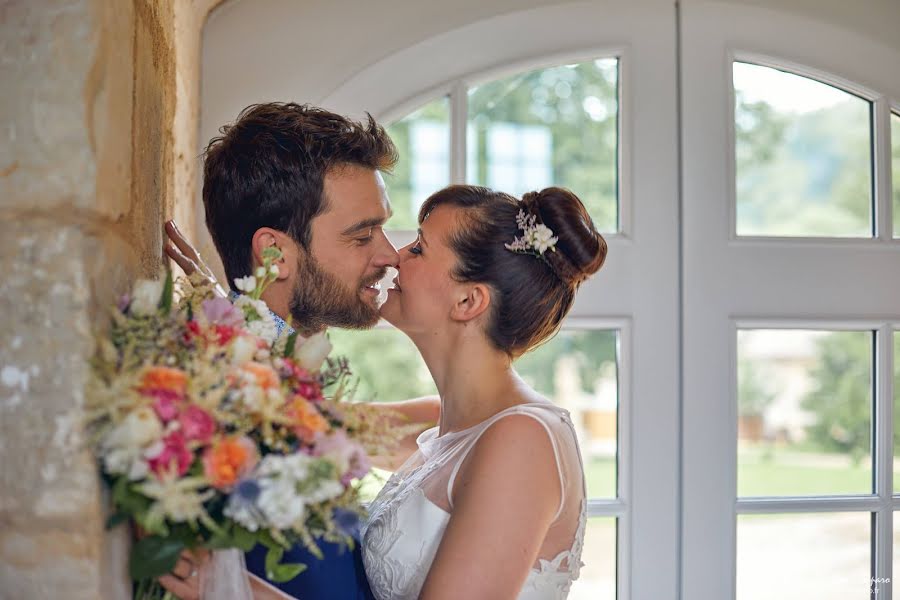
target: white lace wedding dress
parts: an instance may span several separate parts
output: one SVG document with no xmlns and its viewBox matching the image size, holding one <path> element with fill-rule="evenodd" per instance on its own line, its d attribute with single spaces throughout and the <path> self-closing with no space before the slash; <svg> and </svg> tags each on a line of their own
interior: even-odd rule
<svg viewBox="0 0 900 600">
<path fill-rule="evenodd" d="M 586 518 L 586 497 L 582 462 L 575 433 L 568 412 L 548 402 L 537 402 L 513 406 L 468 429 L 439 436 L 437 427 L 424 431 L 418 438 L 418 450 L 389 480 L 369 509 L 370 515 L 362 533 L 362 552 L 365 570 L 375 597 L 379 600 L 414 600 L 418 597 L 453 510 L 451 491 L 461 463 L 484 431 L 501 418 L 515 414 L 529 415 L 542 424 L 552 442 L 563 492 L 560 506 L 540 548 L 538 558 L 518 596 L 518 600 L 561 600 L 567 597 L 571 584 L 579 575 Z M 534 485 L 557 485 L 555 481 L 539 482 Z"/>
</svg>

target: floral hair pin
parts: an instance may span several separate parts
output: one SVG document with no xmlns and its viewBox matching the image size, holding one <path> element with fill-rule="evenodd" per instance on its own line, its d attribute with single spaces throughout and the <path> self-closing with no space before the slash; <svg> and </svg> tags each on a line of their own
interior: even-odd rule
<svg viewBox="0 0 900 600">
<path fill-rule="evenodd" d="M 537 216 L 532 214 L 527 216 L 524 210 L 520 210 L 515 218 L 518 228 L 523 231 L 523 236 L 514 238 L 512 243 L 504 244 L 505 248 L 513 252 L 533 255 L 543 258 L 544 253 L 548 250 L 555 252 L 558 237 L 554 236 L 552 230 L 542 223 L 537 223 Z"/>
</svg>

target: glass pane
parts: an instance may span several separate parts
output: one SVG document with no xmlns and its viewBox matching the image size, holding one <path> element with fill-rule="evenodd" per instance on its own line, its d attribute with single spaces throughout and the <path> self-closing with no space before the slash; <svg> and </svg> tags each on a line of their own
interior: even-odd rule
<svg viewBox="0 0 900 600">
<path fill-rule="evenodd" d="M 617 332 L 609 330 L 593 331 L 562 331 L 549 342 L 520 358 L 515 364 L 516 371 L 538 391 L 571 412 L 584 456 L 589 497 L 616 497 L 617 418 L 618 391 L 617 350 Z M 380 328 L 366 331 L 330 330 L 329 336 L 334 346 L 334 355 L 347 357 L 354 374 L 359 380 L 355 400 L 392 401 L 438 393 L 428 370 L 413 343 L 397 329 Z M 380 484 L 366 483 L 375 490 L 380 489 Z"/>
<path fill-rule="evenodd" d="M 737 600 L 869 600 L 871 513 L 825 513 L 821 514 L 760 515 L 739 515 L 737 521 Z"/>
<path fill-rule="evenodd" d="M 618 119 L 618 59 L 612 58 L 537 70 L 494 81 L 470 90 L 468 101 L 468 181 L 516 195 L 554 185 L 569 188 L 579 196 L 588 208 L 599 230 L 605 232 L 618 231 L 617 123 Z"/>
<path fill-rule="evenodd" d="M 892 113 L 891 118 L 892 173 L 894 237 L 900 237 L 900 115 Z"/>
<path fill-rule="evenodd" d="M 617 540 L 616 519 L 611 517 L 589 519 L 586 528 L 582 560 L 586 564 L 581 568 L 580 577 L 572 585 L 568 599 L 573 600 L 615 600 L 616 596 Z"/>
<path fill-rule="evenodd" d="M 618 377 L 617 360 L 617 332 L 609 330 L 593 331 L 561 331 L 555 338 L 517 360 L 514 366 L 523 379 L 548 398 L 570 411 L 578 436 L 584 458 L 588 497 L 616 498 Z"/>
<path fill-rule="evenodd" d="M 871 191 L 870 102 L 817 81 L 766 67 L 737 62 L 732 66 L 735 93 L 736 221 L 737 235 L 871 237 L 873 229 Z"/>
<path fill-rule="evenodd" d="M 353 399 L 363 401 L 395 401 L 437 393 L 433 380 L 418 350 L 404 334 L 393 328 L 379 328 L 362 331 L 357 331 L 332 328 L 329 332 L 329 337 L 334 347 L 332 356 L 343 356 L 347 358 L 354 377 L 359 381 Z M 378 468 L 374 470 L 360 481 L 360 495 L 363 501 L 373 501 L 391 474 Z"/>
<path fill-rule="evenodd" d="M 354 399 L 364 401 L 397 401 L 437 393 L 436 387 L 424 361 L 416 348 L 406 335 L 394 328 L 382 328 L 360 331 L 330 328 L 328 334 L 333 346 L 333 355 L 346 357 L 355 377 L 359 380 Z"/>
<path fill-rule="evenodd" d="M 893 389 L 894 395 L 894 410 L 893 415 L 894 429 L 893 452 L 893 478 L 894 494 L 900 492 L 900 332 L 895 331 L 893 335 L 894 373 L 894 385 Z"/>
<path fill-rule="evenodd" d="M 394 214 L 388 225 L 390 229 L 416 230 L 418 209 L 428 196 L 449 184 L 450 148 L 449 99 L 442 96 L 386 128 L 397 148 L 399 160 L 392 174 L 386 174 L 385 179 Z"/>
<path fill-rule="evenodd" d="M 873 333 L 869 331 L 740 330 L 737 337 L 738 378 L 738 496 L 792 496 L 872 493 L 871 445 L 873 372 Z"/>
<path fill-rule="evenodd" d="M 900 514 L 893 512 L 893 530 L 892 543 L 893 547 L 892 558 L 892 572 L 890 578 L 890 582 L 885 582 L 883 578 L 873 583 L 879 590 L 883 590 L 884 588 L 900 578 Z M 875 598 L 885 598 L 886 594 L 881 594 Z"/>
</svg>

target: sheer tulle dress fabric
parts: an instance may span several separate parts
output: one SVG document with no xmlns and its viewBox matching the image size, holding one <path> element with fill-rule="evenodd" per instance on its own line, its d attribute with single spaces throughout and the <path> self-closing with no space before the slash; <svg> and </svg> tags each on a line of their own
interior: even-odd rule
<svg viewBox="0 0 900 600">
<path fill-rule="evenodd" d="M 484 432 L 501 418 L 517 414 L 531 416 L 545 427 L 555 454 L 562 495 L 557 513 L 543 541 L 537 558 L 518 596 L 518 600 L 561 600 L 567 597 L 571 584 L 579 575 L 586 519 L 586 493 L 581 455 L 569 413 L 549 402 L 536 402 L 513 406 L 470 428 L 439 436 L 437 427 L 425 431 L 418 437 L 418 450 L 389 480 L 369 509 L 369 518 L 363 529 L 362 553 L 366 572 L 374 596 L 379 600 L 414 600 L 418 597 L 453 510 L 452 488 L 462 462 Z"/>
</svg>

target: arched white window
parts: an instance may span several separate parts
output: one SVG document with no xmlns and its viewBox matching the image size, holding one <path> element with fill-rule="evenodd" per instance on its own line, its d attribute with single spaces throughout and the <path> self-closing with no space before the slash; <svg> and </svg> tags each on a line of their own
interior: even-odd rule
<svg viewBox="0 0 900 600">
<path fill-rule="evenodd" d="M 394 238 L 414 235 L 419 207 L 429 195 L 453 181 L 484 185 L 516 195 L 554 185 L 575 189 L 587 206 L 598 228 L 608 236 L 621 236 L 619 201 L 619 80 L 621 53 L 609 53 L 582 61 L 530 68 L 502 75 L 491 74 L 455 82 L 448 96 L 440 96 L 387 125 L 398 148 L 401 159 L 393 174 L 385 176 L 395 215 L 388 225 Z M 628 391 L 623 362 L 630 342 L 629 319 L 602 313 L 588 305 L 551 342 L 517 360 L 515 367 L 521 376 L 542 393 L 571 412 L 582 447 L 590 505 L 582 576 L 571 593 L 573 598 L 616 598 L 617 533 L 629 514 L 624 492 L 630 467 L 627 452 L 620 453 L 620 424 L 627 413 L 619 411 L 621 394 Z M 399 333 L 386 328 L 371 335 L 354 332 L 331 332 L 338 349 L 367 371 L 361 374 L 366 395 L 394 398 L 399 373 L 409 373 L 408 364 L 418 365 L 416 383 L 403 390 L 411 396 L 435 391 L 413 345 Z M 385 369 L 385 351 L 373 352 L 376 348 L 387 349 L 398 367 Z M 462 136 L 455 144 L 450 141 L 454 130 Z"/>
<path fill-rule="evenodd" d="M 247 103 L 267 98 L 293 98 L 358 116 L 367 111 L 388 126 L 401 148 L 401 164 L 388 183 L 397 215 L 389 235 L 398 246 L 410 242 L 418 205 L 427 194 L 448 183 L 480 183 L 517 193 L 552 183 L 570 186 L 589 203 L 610 244 L 609 260 L 600 274 L 585 284 L 560 337 L 519 362 L 522 374 L 577 414 L 590 484 L 590 516 L 582 576 L 572 598 L 722 600 L 864 598 L 872 578 L 893 577 L 894 512 L 900 505 L 894 474 L 894 375 L 900 376 L 900 241 L 900 44 L 884 45 L 858 32 L 867 19 L 840 20 L 857 8 L 833 2 L 814 13 L 798 0 L 769 3 L 775 10 L 754 9 L 745 2 L 708 0 L 552 3 L 522 11 L 512 2 L 373 4 L 350 22 L 327 4 L 263 1 L 228 3 L 205 32 L 203 140 Z M 334 332 L 335 343 L 377 349 L 378 362 L 361 362 L 364 392 L 390 399 L 428 391 L 429 374 L 395 330 L 380 329 L 363 333 Z M 295 61 L 326 46 L 329 39 L 342 39 L 326 69 L 316 60 Z M 894 8 L 866 6 L 886 21 L 899 15 Z M 279 62 L 270 72 L 252 68 L 267 61 Z M 890 598 L 890 587 L 879 581 L 879 598 Z M 255 41 L 238 53 L 235 38 Z M 424 34 L 408 26 L 420 18 Z"/>
<path fill-rule="evenodd" d="M 683 290 L 684 442 L 683 597 L 694 600 L 775 598 L 846 599 L 890 596 L 894 514 L 900 502 L 893 492 L 893 332 L 900 314 L 899 249 L 890 168 L 900 140 L 891 141 L 891 123 L 897 123 L 899 53 L 843 29 L 796 16 L 711 3 L 691 3 L 682 13 Z"/>
<path fill-rule="evenodd" d="M 385 123 L 400 146 L 401 165 L 387 181 L 396 215 L 390 235 L 398 244 L 411 240 L 419 203 L 444 184 L 461 182 L 486 185 L 516 194 L 550 185 L 569 186 L 584 200 L 611 247 L 607 267 L 584 285 L 559 337 L 516 363 L 516 368 L 542 392 L 570 409 L 579 428 L 588 479 L 589 517 L 582 574 L 570 597 L 598 599 L 669 596 L 677 588 L 678 462 L 677 401 L 677 162 L 674 9 L 571 5 L 515 13 L 464 27 L 390 56 L 356 75 L 323 100 L 323 104 L 354 114 L 368 111 Z M 371 341 L 398 352 L 405 342 L 388 330 L 374 333 Z"/>
</svg>

